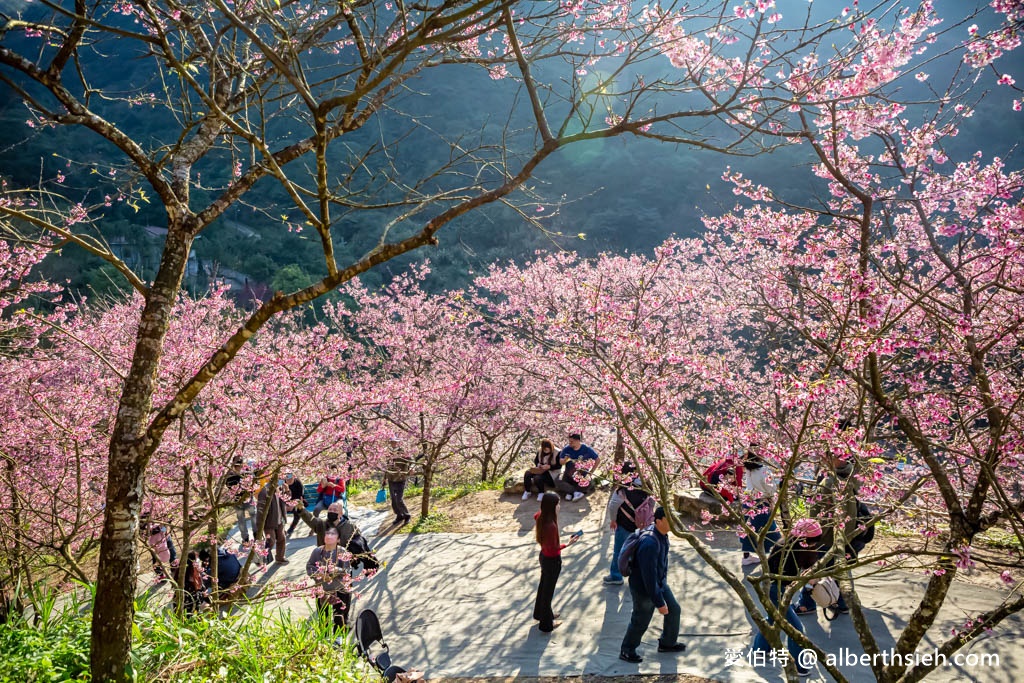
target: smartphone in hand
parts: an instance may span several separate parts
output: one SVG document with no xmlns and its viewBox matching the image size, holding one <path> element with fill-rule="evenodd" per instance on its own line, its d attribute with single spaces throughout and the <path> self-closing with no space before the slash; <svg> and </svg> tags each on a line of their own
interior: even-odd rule
<svg viewBox="0 0 1024 683">
<path fill-rule="evenodd" d="M 578 530 L 572 534 L 571 537 L 578 539 L 582 537 L 583 533 L 583 531 L 582 530 Z"/>
</svg>

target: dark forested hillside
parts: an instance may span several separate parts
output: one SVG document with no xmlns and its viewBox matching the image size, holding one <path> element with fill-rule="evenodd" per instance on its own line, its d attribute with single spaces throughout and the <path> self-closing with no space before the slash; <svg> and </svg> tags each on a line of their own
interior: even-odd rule
<svg viewBox="0 0 1024 683">
<path fill-rule="evenodd" d="M 435 290 L 462 286 L 476 268 L 498 260 L 522 260 L 538 250 L 566 248 L 584 253 L 648 251 L 671 234 L 693 236 L 702 232 L 701 216 L 730 210 L 736 199 L 720 177 L 728 166 L 772 187 L 776 195 L 798 204 L 815 206 L 824 189 L 814 183 L 808 149 L 795 145 L 756 157 L 729 156 L 629 137 L 588 141 L 560 151 L 541 168 L 513 208 L 499 204 L 455 221 L 436 247 L 400 258 L 363 278 L 372 284 L 386 280 L 413 259 L 430 258 L 434 270 L 426 286 Z M 529 113 L 515 79 L 493 81 L 483 72 L 434 70 L 364 128 L 352 134 L 353 149 L 379 141 L 373 158 L 343 158 L 333 151 L 332 169 L 356 202 L 361 196 L 386 200 L 395 190 L 382 181 L 394 171 L 429 179 L 423 190 L 444 190 L 445 177 L 431 178 L 431 171 L 457 157 L 459 143 L 476 144 L 485 129 L 504 129 L 510 155 L 530 144 L 515 133 L 527 127 Z M 258 211 L 239 203 L 198 238 L 186 282 L 193 291 L 207 288 L 213 276 L 227 280 L 243 299 L 304 285 L 324 271 L 315 234 L 307 232 L 280 184 L 264 179 L 257 188 L 265 203 Z M 93 203 L 115 194 L 123 178 L 110 166 L 108 144 L 85 130 L 36 126 L 32 113 L 14 100 L 0 104 L 0 174 L 19 185 L 63 174 L 68 196 L 85 194 Z M 124 94 L 138 93 L 134 102 L 112 102 L 126 131 L 158 148 L 173 142 L 162 138 L 167 110 L 148 105 L 146 93 L 175 84 L 154 81 L 142 58 L 114 42 L 97 47 L 94 58 L 111 65 L 105 81 L 92 84 Z M 143 192 L 110 204 L 95 228 L 128 264 L 149 278 L 155 270 L 167 219 Z M 1009 166 L 1021 165 L 1015 143 L 1024 137 L 1024 116 L 1010 108 L 1013 91 L 1005 87 L 987 95 L 948 153 L 960 160 L 981 148 L 1010 151 Z M 333 231 L 339 250 L 360 256 L 375 245 L 382 225 L 394 221 L 394 236 L 441 210 L 427 205 L 400 221 L 402 209 L 355 210 L 339 219 Z M 119 288 L 111 266 L 74 248 L 70 258 L 44 262 L 47 276 L 68 282 L 74 290 L 107 294 Z M 195 192 L 198 201 L 208 201 L 229 179 L 237 161 L 224 154 L 205 160 Z M 286 103 L 282 103 L 268 127 L 281 140 L 295 134 Z M 929 97 L 929 87 L 914 83 L 922 99 Z M 942 80 L 940 68 L 931 79 Z M 289 231 L 275 230 L 285 223 Z"/>
</svg>

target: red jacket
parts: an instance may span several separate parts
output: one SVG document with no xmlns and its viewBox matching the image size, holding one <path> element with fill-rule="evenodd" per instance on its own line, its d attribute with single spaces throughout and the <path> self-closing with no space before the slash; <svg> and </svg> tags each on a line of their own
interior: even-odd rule
<svg viewBox="0 0 1024 683">
<path fill-rule="evenodd" d="M 726 457 L 714 463 L 703 472 L 701 479 L 700 488 L 711 493 L 714 488 L 726 501 L 731 502 L 735 500 L 736 496 L 743 488 L 743 465 L 732 457 Z M 712 482 L 712 477 L 716 478 L 718 482 Z M 733 478 L 733 482 L 728 481 Z"/>
</svg>

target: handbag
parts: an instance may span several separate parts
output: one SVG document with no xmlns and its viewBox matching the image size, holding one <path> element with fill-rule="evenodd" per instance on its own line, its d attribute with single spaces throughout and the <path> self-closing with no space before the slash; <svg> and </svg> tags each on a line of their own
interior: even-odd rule
<svg viewBox="0 0 1024 683">
<path fill-rule="evenodd" d="M 385 488 L 381 488 L 377 491 L 376 498 L 376 503 L 379 504 L 387 502 L 387 492 Z"/>
<path fill-rule="evenodd" d="M 840 588 L 836 580 L 831 577 L 826 577 L 819 580 L 813 587 L 811 591 L 811 596 L 817 605 L 822 607 L 827 620 L 832 621 L 838 614 L 837 606 L 840 595 Z"/>
</svg>

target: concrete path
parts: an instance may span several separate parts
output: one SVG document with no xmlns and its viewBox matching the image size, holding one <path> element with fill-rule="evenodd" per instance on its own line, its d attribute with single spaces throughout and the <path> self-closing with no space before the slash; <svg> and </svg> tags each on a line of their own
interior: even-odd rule
<svg viewBox="0 0 1024 683">
<path fill-rule="evenodd" d="M 780 666 L 754 666 L 732 654 L 749 648 L 753 629 L 738 600 L 681 540 L 672 543 L 670 583 L 683 609 L 681 638 L 689 646 L 682 655 L 657 654 L 656 647 L 662 620 L 657 613 L 640 649 L 645 662 L 634 666 L 618 660 L 619 643 L 631 615 L 629 588 L 602 586 L 610 556 L 611 534 L 585 525 L 583 541 L 565 551 L 554 605 L 564 624 L 550 636 L 539 632 L 531 614 L 539 573 L 536 545 L 528 528 L 517 533 L 376 535 L 377 526 L 391 515 L 354 510 L 352 515 L 388 567 L 376 577 L 361 585 L 354 612 L 370 607 L 378 614 L 395 663 L 425 671 L 428 678 L 654 674 L 685 673 L 736 682 L 782 680 Z M 998 655 L 999 665 L 978 661 L 939 669 L 927 680 L 1011 683 L 1024 677 L 1024 621 L 1018 615 L 963 651 L 978 656 Z M 894 643 L 925 580 L 903 572 L 857 580 L 859 593 L 883 648 Z M 989 589 L 959 584 L 942 612 L 937 632 L 944 634 L 965 621 L 965 616 L 996 604 L 998 593 Z M 862 653 L 848 615 L 829 623 L 821 616 L 802 620 L 811 638 L 829 653 Z M 288 565 L 273 567 L 265 574 L 267 581 L 300 578 L 315 538 L 291 539 Z M 868 666 L 853 665 L 839 667 L 851 681 L 874 681 Z M 739 554 L 725 537 L 716 542 L 722 557 L 739 565 Z M 309 614 L 310 600 L 292 600 L 287 606 L 295 619 Z M 820 666 L 810 680 L 832 680 Z"/>
</svg>

